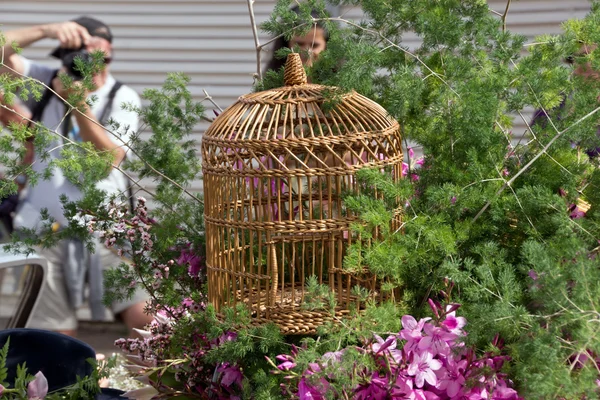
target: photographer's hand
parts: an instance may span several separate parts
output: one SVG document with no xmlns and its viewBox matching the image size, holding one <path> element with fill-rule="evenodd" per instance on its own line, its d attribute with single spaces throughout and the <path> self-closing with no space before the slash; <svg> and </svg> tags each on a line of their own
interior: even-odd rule
<svg viewBox="0 0 600 400">
<path fill-rule="evenodd" d="M 87 29 L 72 21 L 68 21 L 66 22 L 56 23 L 45 25 L 42 28 L 45 37 L 59 40 L 61 47 L 78 49 L 83 45 L 87 45 L 91 37 Z"/>
</svg>

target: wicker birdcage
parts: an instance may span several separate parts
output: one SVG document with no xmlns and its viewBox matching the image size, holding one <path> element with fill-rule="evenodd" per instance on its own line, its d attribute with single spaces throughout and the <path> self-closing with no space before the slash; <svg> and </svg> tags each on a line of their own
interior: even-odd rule
<svg viewBox="0 0 600 400">
<path fill-rule="evenodd" d="M 350 229 L 350 224 L 357 219 L 342 204 L 342 194 L 357 190 L 356 170 L 367 167 L 391 170 L 395 179 L 401 179 L 402 159 L 401 135 L 398 123 L 379 105 L 355 92 L 345 93 L 329 107 L 322 107 L 335 88 L 307 83 L 299 54 L 289 54 L 285 69 L 285 87 L 245 95 L 216 118 L 204 135 L 202 141 L 207 259 L 208 297 L 219 313 L 224 306 L 246 303 L 256 323 L 275 322 L 285 334 L 303 334 L 315 332 L 316 327 L 332 317 L 332 309 L 305 308 L 306 302 L 316 303 L 306 290 L 308 282 L 328 286 L 335 295 L 335 315 L 340 316 L 348 313 L 351 307 L 358 307 L 355 286 L 363 287 L 373 296 L 382 297 L 376 278 L 365 272 L 351 274 L 341 267 L 347 246 L 357 239 Z"/>
</svg>

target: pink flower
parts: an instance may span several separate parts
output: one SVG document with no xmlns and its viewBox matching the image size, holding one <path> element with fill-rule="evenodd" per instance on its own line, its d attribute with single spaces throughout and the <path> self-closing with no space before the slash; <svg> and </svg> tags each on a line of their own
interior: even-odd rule
<svg viewBox="0 0 600 400">
<path fill-rule="evenodd" d="M 398 374 L 395 384 L 392 389 L 391 393 L 392 399 L 406 399 L 415 400 L 415 394 L 413 390 L 413 380 L 409 377 L 401 373 L 402 374 Z"/>
<path fill-rule="evenodd" d="M 531 279 L 535 281 L 538 280 L 539 276 L 538 275 L 535 271 L 536 270 L 530 269 L 532 270 L 529 270 L 528 274 Z"/>
<path fill-rule="evenodd" d="M 467 361 L 463 359 L 457 362 L 450 356 L 446 361 L 446 368 L 439 369 L 436 374 L 438 378 L 438 382 L 436 386 L 437 390 L 445 391 L 449 398 L 453 398 L 457 396 L 465 382 L 465 377 L 464 377 Z"/>
<path fill-rule="evenodd" d="M 296 363 L 294 363 L 290 361 L 287 361 L 282 363 L 277 366 L 278 369 L 284 371 L 288 371 L 292 369 L 296 366 Z"/>
<path fill-rule="evenodd" d="M 2 395 L 2 392 L 3 394 L 5 388 L 4 386 L 0 384 L 0 395 Z"/>
<path fill-rule="evenodd" d="M 458 335 L 462 335 L 465 333 L 461 330 L 466 324 L 466 319 L 463 317 L 456 317 L 456 312 L 454 311 L 448 312 L 451 306 L 450 305 L 446 307 L 447 314 L 445 319 L 441 324 L 450 332 Z"/>
<path fill-rule="evenodd" d="M 203 259 L 192 251 L 188 245 L 188 248 L 183 249 L 180 254 L 179 258 L 177 260 L 178 265 L 188 265 L 188 274 L 192 277 L 197 277 L 203 268 L 202 263 Z"/>
<path fill-rule="evenodd" d="M 422 167 L 424 163 L 424 158 L 422 156 L 415 160 L 415 155 L 412 148 L 408 148 L 408 156 L 409 163 L 402 163 L 401 177 L 404 177 L 408 175 L 409 171 L 415 170 L 418 167 Z M 416 174 L 411 174 L 411 179 L 414 183 L 419 180 L 419 176 Z"/>
<path fill-rule="evenodd" d="M 505 381 L 500 381 L 493 391 L 491 398 L 491 400 L 520 400 L 521 398 L 515 390 L 507 387 Z"/>
<path fill-rule="evenodd" d="M 231 388 L 235 384 L 238 388 L 242 388 L 242 384 L 243 374 L 238 366 L 233 366 L 227 363 L 223 363 L 218 367 L 217 371 L 223 374 L 221 381 L 221 385 L 226 388 Z"/>
<path fill-rule="evenodd" d="M 437 383 L 437 378 L 434 372 L 440 369 L 442 365 L 440 361 L 436 359 L 433 359 L 433 355 L 429 352 L 425 352 L 421 354 L 415 353 L 412 361 L 408 367 L 407 372 L 411 376 L 415 376 L 415 384 L 418 388 L 422 388 L 425 381 L 434 387 Z"/>
<path fill-rule="evenodd" d="M 434 393 L 431 392 L 426 390 L 416 389 L 414 392 L 414 400 L 441 400 L 441 398 Z"/>
<path fill-rule="evenodd" d="M 409 315 L 402 316 L 402 324 L 403 328 L 400 334 L 401 338 L 408 341 L 404 347 L 405 351 L 409 352 L 417 350 L 418 344 L 422 338 L 422 332 L 424 325 L 426 321 L 430 320 L 430 318 L 426 318 L 422 319 L 417 322 L 415 318 Z"/>
<path fill-rule="evenodd" d="M 387 383 L 388 385 L 387 377 L 380 377 L 378 373 L 374 372 L 369 382 L 361 385 L 355 390 L 355 394 L 353 398 L 357 400 L 384 400 L 389 398 L 388 394 Z"/>
<path fill-rule="evenodd" d="M 325 398 L 318 389 L 313 386 L 309 383 L 305 377 L 300 379 L 298 387 L 298 392 L 299 400 L 324 400 Z M 328 387 L 328 383 L 322 379 L 322 381 L 327 384 L 323 389 L 325 392 Z"/>
<path fill-rule="evenodd" d="M 384 341 L 379 335 L 374 335 L 377 342 L 372 344 L 371 347 L 374 354 L 389 354 L 397 365 L 402 359 L 402 353 L 400 350 L 396 350 L 397 341 L 395 336 L 390 336 Z"/>
<path fill-rule="evenodd" d="M 427 351 L 435 355 L 439 354 L 446 356 L 450 353 L 450 347 L 449 342 L 453 343 L 458 336 L 457 334 L 448 331 L 442 328 L 433 326 L 432 324 L 425 324 L 424 329 L 428 336 L 423 337 L 419 342 L 418 345 L 419 350 L 423 351 Z"/>
<path fill-rule="evenodd" d="M 569 208 L 570 213 L 569 215 L 571 219 L 579 219 L 585 217 L 586 213 L 582 210 L 575 204 L 570 204 L 568 210 Z"/>
<path fill-rule="evenodd" d="M 324 354 L 321 358 L 324 364 L 324 365 L 328 365 L 337 363 L 341 362 L 342 357 L 345 349 L 342 349 L 342 350 L 334 352 L 328 352 Z"/>
<path fill-rule="evenodd" d="M 27 389 L 27 395 L 29 400 L 39 400 L 44 399 L 47 394 L 48 390 L 48 382 L 46 378 L 40 370 L 35 376 L 33 380 L 28 384 Z"/>
</svg>

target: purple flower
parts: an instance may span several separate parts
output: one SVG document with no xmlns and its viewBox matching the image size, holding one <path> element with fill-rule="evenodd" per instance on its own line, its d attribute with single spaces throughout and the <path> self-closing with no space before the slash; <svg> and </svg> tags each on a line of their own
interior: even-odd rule
<svg viewBox="0 0 600 400">
<path fill-rule="evenodd" d="M 231 388 L 234 384 L 241 389 L 242 385 L 243 374 L 238 366 L 233 366 L 227 363 L 222 363 L 217 370 L 218 373 L 222 373 L 221 385 L 227 389 Z"/>
<path fill-rule="evenodd" d="M 288 371 L 292 369 L 297 365 L 294 361 L 293 357 L 283 354 L 285 355 L 280 355 L 276 356 L 276 359 L 283 362 L 281 364 L 277 365 L 277 368 L 282 371 Z"/>
<path fill-rule="evenodd" d="M 415 354 L 412 361 L 409 365 L 407 371 L 408 375 L 415 376 L 415 384 L 418 388 L 422 388 L 425 381 L 434 387 L 437 383 L 437 378 L 434 372 L 440 369 L 442 365 L 440 361 L 436 359 L 433 359 L 433 355 L 427 351 L 421 354 Z"/>
<path fill-rule="evenodd" d="M 28 384 L 27 389 L 27 395 L 29 400 L 40 400 L 44 399 L 47 394 L 48 390 L 48 382 L 46 378 L 40 370 L 35 376 L 33 380 Z"/>
<path fill-rule="evenodd" d="M 355 390 L 355 395 L 353 398 L 357 400 L 384 400 L 389 398 L 388 393 L 387 385 L 388 385 L 387 377 L 382 377 L 375 371 L 369 382 L 361 385 Z"/>
<path fill-rule="evenodd" d="M 491 400 L 520 400 L 521 398 L 515 390 L 507 387 L 505 382 L 502 380 L 496 386 L 492 393 Z"/>
<path fill-rule="evenodd" d="M 296 363 L 295 363 L 291 361 L 285 361 L 277 366 L 278 369 L 282 371 L 288 371 L 296 367 Z"/>
<path fill-rule="evenodd" d="M 299 400 L 324 400 L 325 398 L 319 390 L 310 384 L 307 380 L 308 379 L 304 377 L 300 379 L 298 387 L 298 392 Z M 326 381 L 321 380 L 326 384 L 322 391 L 325 392 L 329 385 Z"/>
<path fill-rule="evenodd" d="M 321 358 L 324 364 L 324 365 L 328 365 L 337 363 L 341 362 L 342 357 L 345 349 L 342 349 L 342 350 L 334 352 L 328 352 L 324 354 Z"/>
<path fill-rule="evenodd" d="M 539 276 L 538 275 L 532 268 L 528 273 L 529 277 L 533 280 L 535 281 L 538 280 Z"/>
<path fill-rule="evenodd" d="M 428 336 L 423 337 L 419 342 L 418 347 L 420 351 L 427 351 L 435 355 L 439 354 L 446 356 L 451 352 L 449 342 L 453 343 L 458 336 L 457 334 L 448 331 L 442 328 L 433 326 L 434 325 L 428 323 L 423 327 Z"/>
<path fill-rule="evenodd" d="M 397 365 L 402 359 L 402 353 L 400 350 L 396 350 L 397 341 L 395 336 L 390 336 L 384 341 L 379 335 L 374 335 L 376 342 L 371 345 L 372 350 L 374 354 L 389 354 Z"/>
<path fill-rule="evenodd" d="M 391 393 L 392 399 L 406 399 L 415 400 L 415 394 L 413 390 L 413 379 L 409 377 L 402 373 L 400 373 L 396 379 L 395 385 L 393 387 Z"/>
<path fill-rule="evenodd" d="M 188 274 L 192 277 L 197 277 L 203 268 L 202 263 L 202 258 L 192 251 L 188 245 L 188 248 L 183 249 L 180 254 L 179 258 L 177 259 L 177 263 L 183 266 L 188 264 Z"/>
<path fill-rule="evenodd" d="M 446 317 L 442 324 L 449 332 L 459 335 L 463 334 L 462 328 L 466 325 L 466 319 L 463 317 L 455 317 L 456 312 L 454 311 L 448 312 L 448 311 L 451 306 L 447 306 L 446 311 L 447 311 Z"/>
<path fill-rule="evenodd" d="M 568 208 L 570 212 L 569 217 L 572 219 L 579 219 L 585 217 L 586 213 L 582 210 L 575 204 L 571 204 Z"/>
<path fill-rule="evenodd" d="M 409 352 L 417 350 L 418 343 L 422 338 L 422 332 L 424 325 L 426 321 L 430 320 L 430 318 L 425 318 L 417 322 L 415 318 L 409 315 L 402 316 L 402 324 L 403 328 L 400 333 L 400 337 L 405 340 L 408 340 L 404 348 L 406 352 Z"/>
<path fill-rule="evenodd" d="M 449 398 L 453 398 L 457 396 L 465 382 L 465 377 L 464 377 L 467 361 L 463 359 L 457 362 L 450 356 L 446 361 L 446 368 L 442 368 L 437 371 L 438 382 L 436 386 L 437 390 L 445 391 Z"/>
<path fill-rule="evenodd" d="M 237 338 L 237 334 L 236 332 L 228 331 L 219 337 L 218 341 L 219 345 L 221 345 L 227 342 L 232 342 L 236 340 Z"/>
</svg>

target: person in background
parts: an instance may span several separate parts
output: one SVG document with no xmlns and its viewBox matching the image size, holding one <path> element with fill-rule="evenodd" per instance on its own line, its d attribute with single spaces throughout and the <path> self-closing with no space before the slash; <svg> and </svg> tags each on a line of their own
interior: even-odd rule
<svg viewBox="0 0 600 400">
<path fill-rule="evenodd" d="M 285 65 L 285 58 L 279 58 L 275 55 L 277 51 L 283 48 L 289 48 L 293 50 L 298 49 L 300 53 L 303 62 L 306 67 L 311 67 L 313 63 L 318 58 L 320 53 L 326 49 L 329 35 L 325 27 L 321 22 L 317 22 L 309 32 L 303 36 L 294 36 L 288 41 L 282 36 L 276 39 L 273 45 L 272 56 L 271 60 L 267 63 L 266 71 L 277 71 Z M 318 18 L 320 16 L 314 11 L 311 13 L 314 18 Z M 291 9 L 297 13 L 299 12 L 298 5 Z"/>
<path fill-rule="evenodd" d="M 12 124 L 26 124 L 31 115 L 30 111 L 18 102 L 14 102 L 12 105 L 7 105 L 3 94 L 0 92 L 0 103 L 5 107 L 0 107 L 0 125 L 8 128 Z M 15 193 L 4 197 L 0 199 L 0 222 L 2 225 L 2 229 L 0 229 L 0 241 L 8 241 L 8 236 L 13 232 L 13 219 L 18 203 L 19 194 Z M 18 187 L 19 192 L 23 189 L 26 183 L 23 176 L 17 176 L 14 180 Z M 22 161 L 31 164 L 32 146 L 30 142 L 26 142 L 27 152 L 28 159 Z M 0 181 L 7 179 L 1 172 L 0 174 Z"/>
<path fill-rule="evenodd" d="M 86 94 L 88 99 L 96 99 L 92 106 L 84 105 L 84 112 L 72 111 L 67 108 L 62 100 L 50 91 L 46 91 L 39 103 L 32 98 L 25 103 L 34 120 L 57 134 L 45 150 L 46 159 L 35 153 L 31 157 L 33 171 L 41 172 L 54 160 L 61 158 L 61 147 L 89 141 L 98 151 L 112 152 L 114 156 L 113 166 L 118 166 L 126 156 L 124 145 L 130 134 L 138 129 L 138 117 L 136 113 L 121 109 L 121 104 L 126 103 L 139 107 L 142 101 L 134 90 L 117 82 L 110 72 L 113 36 L 109 27 L 99 20 L 89 17 L 80 17 L 71 21 L 33 26 L 21 29 L 5 32 L 6 44 L 3 49 L 6 68 L 2 72 L 34 78 L 49 86 L 63 99 L 69 98 L 69 90 L 64 87 L 60 78 L 60 74 L 69 74 L 76 80 L 81 78 L 73 66 L 75 57 L 84 57 L 95 51 L 103 51 L 105 68 L 93 76 L 95 91 Z M 77 326 L 76 309 L 83 304 L 83 289 L 87 275 L 90 292 L 90 305 L 93 319 L 104 317 L 104 308 L 101 301 L 103 291 L 102 270 L 116 266 L 125 261 L 97 241 L 95 255 L 86 254 L 83 244 L 77 238 L 62 241 L 52 248 L 36 248 L 37 253 L 48 260 L 49 269 L 41 297 L 30 323 L 30 327 L 56 331 L 72 336 L 76 334 Z M 56 223 L 56 229 L 67 225 L 60 198 L 64 194 L 70 201 L 77 201 L 81 196 L 80 189 L 66 178 L 60 169 L 54 169 L 53 176 L 27 188 L 22 196 L 14 219 L 15 231 L 21 228 L 40 229 L 40 211 L 45 208 Z M 153 319 L 144 313 L 147 295 L 140 289 L 130 301 L 113 303 L 113 311 L 130 328 L 142 328 Z M 38 41 L 46 38 L 58 40 L 59 46 L 50 55 L 62 61 L 63 66 L 57 70 L 34 62 L 14 52 L 11 43 L 15 42 L 20 48 L 25 48 Z M 127 179 L 118 169 L 112 168 L 108 177 L 98 183 L 98 187 L 109 194 L 126 193 Z M 102 127 L 110 119 L 119 124 L 121 137 L 117 138 Z"/>
</svg>

